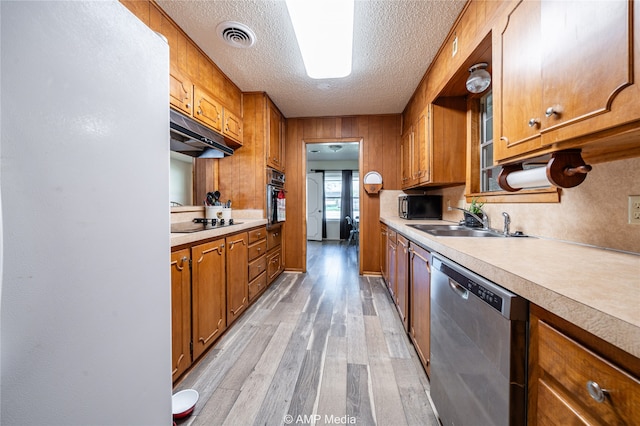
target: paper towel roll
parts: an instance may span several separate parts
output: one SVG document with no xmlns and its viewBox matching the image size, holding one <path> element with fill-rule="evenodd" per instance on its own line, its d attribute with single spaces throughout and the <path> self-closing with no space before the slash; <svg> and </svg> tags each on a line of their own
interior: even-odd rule
<svg viewBox="0 0 640 426">
<path fill-rule="evenodd" d="M 508 185 L 513 188 L 527 188 L 547 186 L 551 185 L 546 173 L 546 167 L 539 167 L 535 168 L 512 172 L 507 175 L 506 180 Z"/>
</svg>

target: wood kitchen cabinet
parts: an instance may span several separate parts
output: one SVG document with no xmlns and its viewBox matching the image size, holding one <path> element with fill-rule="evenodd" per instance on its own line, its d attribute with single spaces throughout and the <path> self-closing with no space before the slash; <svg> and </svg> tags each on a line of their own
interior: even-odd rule
<svg viewBox="0 0 640 426">
<path fill-rule="evenodd" d="M 219 132 L 222 131 L 223 106 L 212 95 L 202 88 L 193 87 L 194 99 L 193 117 L 206 126 Z"/>
<path fill-rule="evenodd" d="M 227 137 L 231 139 L 241 145 L 243 144 L 243 122 L 240 116 L 235 114 L 229 110 L 225 108 L 223 112 L 223 134 Z"/>
<path fill-rule="evenodd" d="M 638 11 L 634 20 L 634 3 L 624 1 L 564 2 L 552 1 L 532 2 L 522 1 L 508 14 L 494 32 L 494 81 L 502 83 L 494 85 L 496 128 L 498 133 L 494 145 L 496 162 L 506 162 L 560 149 L 580 147 L 592 143 L 609 144 L 619 132 L 621 138 L 632 129 L 637 131 L 640 109 L 637 100 L 640 94 L 636 78 L 633 24 L 637 21 Z"/>
<path fill-rule="evenodd" d="M 398 234 L 397 237 L 396 253 L 397 257 L 396 262 L 396 286 L 395 303 L 406 332 L 409 330 L 409 246 L 409 241 L 403 236 Z"/>
<path fill-rule="evenodd" d="M 250 303 L 256 299 L 266 288 L 267 284 L 267 236 L 266 227 L 262 227 L 248 232 L 248 241 L 249 245 L 248 250 L 249 272 L 248 280 L 249 280 L 248 288 L 249 300 Z"/>
<path fill-rule="evenodd" d="M 284 263 L 282 257 L 282 233 L 283 229 L 281 225 L 267 230 L 267 285 L 270 285 L 280 274 L 284 269 Z"/>
<path fill-rule="evenodd" d="M 176 70 L 172 70 L 170 73 L 170 84 L 169 91 L 170 105 L 175 109 L 189 116 L 192 116 L 193 112 L 194 86 L 190 79 L 180 72 Z"/>
<path fill-rule="evenodd" d="M 397 289 L 397 266 L 396 268 L 397 256 L 396 252 L 397 250 L 397 233 L 392 229 L 388 227 L 387 236 L 387 244 L 386 248 L 387 252 L 387 273 L 388 277 L 387 284 L 388 289 L 393 299 L 395 300 Z"/>
<path fill-rule="evenodd" d="M 172 379 L 175 381 L 191 364 L 191 353 L 190 349 L 191 339 L 191 275 L 190 266 L 191 254 L 189 249 L 183 249 L 171 253 L 171 286 L 172 350 Z"/>
<path fill-rule="evenodd" d="M 280 171 L 284 171 L 284 161 L 285 153 L 284 140 L 285 124 L 283 116 L 273 102 L 267 97 L 268 121 L 267 163 L 268 166 Z"/>
<path fill-rule="evenodd" d="M 192 334 L 193 348 L 192 360 L 195 360 L 206 351 L 227 327 L 226 313 L 225 280 L 225 269 L 226 251 L 224 238 L 213 241 L 196 245 L 191 248 L 192 260 L 192 316 L 193 330 Z"/>
<path fill-rule="evenodd" d="M 438 186 L 465 182 L 466 140 L 466 100 L 461 97 L 441 97 L 427 107 L 414 124 L 403 135 L 401 150 L 402 165 L 401 166 L 402 188 Z"/>
<path fill-rule="evenodd" d="M 532 304 L 530 319 L 528 425 L 628 425 L 635 424 L 640 418 L 640 359 L 634 357 Z"/>
<path fill-rule="evenodd" d="M 409 298 L 410 302 L 409 319 L 409 333 L 415 348 L 422 363 L 428 375 L 430 375 L 430 294 L 431 262 L 431 253 L 423 248 L 410 241 L 409 268 Z"/>
<path fill-rule="evenodd" d="M 245 232 L 226 237 L 227 256 L 226 261 L 226 277 L 227 289 L 226 293 L 227 309 L 227 325 L 231 325 L 247 307 L 249 302 L 248 285 L 248 234 Z"/>
<path fill-rule="evenodd" d="M 380 241 L 379 245 L 380 249 L 380 254 L 379 259 L 381 274 L 385 283 L 389 282 L 388 281 L 387 256 L 387 243 L 388 227 L 384 224 L 380 222 Z"/>
</svg>

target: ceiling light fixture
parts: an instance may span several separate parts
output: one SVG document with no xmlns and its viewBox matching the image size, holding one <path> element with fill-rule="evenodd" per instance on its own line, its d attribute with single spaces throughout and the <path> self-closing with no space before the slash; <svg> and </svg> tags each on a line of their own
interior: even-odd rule
<svg viewBox="0 0 640 426">
<path fill-rule="evenodd" d="M 470 67 L 469 70 L 470 74 L 466 82 L 466 87 L 469 92 L 474 93 L 480 93 L 486 90 L 489 86 L 491 82 L 491 76 L 485 68 L 489 65 L 486 63 L 479 63 Z"/>
<path fill-rule="evenodd" d="M 329 145 L 328 148 L 334 152 L 338 152 L 337 151 L 342 149 L 342 146 L 340 145 Z"/>
<path fill-rule="evenodd" d="M 346 77 L 351 73 L 352 63 L 353 30 L 354 12 L 354 0 L 285 0 L 308 76 L 315 79 L 338 78 Z"/>
</svg>

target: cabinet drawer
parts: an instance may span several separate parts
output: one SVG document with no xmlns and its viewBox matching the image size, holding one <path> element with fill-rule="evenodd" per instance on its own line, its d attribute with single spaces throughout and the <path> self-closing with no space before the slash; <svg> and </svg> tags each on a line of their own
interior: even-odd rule
<svg viewBox="0 0 640 426">
<path fill-rule="evenodd" d="M 277 229 L 268 230 L 267 233 L 268 237 L 267 238 L 267 250 L 272 250 L 272 249 L 281 245 L 281 228 L 275 228 Z"/>
<path fill-rule="evenodd" d="M 267 258 L 268 281 L 270 282 L 274 280 L 280 273 L 282 269 L 281 254 L 281 250 L 277 249 L 272 253 L 269 254 Z"/>
<path fill-rule="evenodd" d="M 267 240 L 263 240 L 261 241 L 253 244 L 249 246 L 248 250 L 249 256 L 249 261 L 251 261 L 262 255 L 266 253 Z"/>
<path fill-rule="evenodd" d="M 267 276 L 266 272 L 264 272 L 249 283 L 249 300 L 250 302 L 254 300 L 266 287 L 267 281 Z"/>
<path fill-rule="evenodd" d="M 259 275 L 266 270 L 266 256 L 262 256 L 249 264 L 249 278 L 248 276 L 249 282 L 255 278 Z"/>
<path fill-rule="evenodd" d="M 545 374 L 550 376 L 561 386 L 560 392 L 570 395 L 579 405 L 588 409 L 589 414 L 597 418 L 602 422 L 609 425 L 626 424 L 633 424 L 640 416 L 640 381 L 574 341 L 542 321 L 539 321 L 539 364 Z M 603 402 L 597 402 L 590 394 L 587 387 L 589 382 L 595 382 L 602 389 L 607 391 Z"/>
<path fill-rule="evenodd" d="M 388 243 L 389 242 L 395 244 L 396 242 L 397 236 L 397 232 L 390 228 L 389 228 L 387 232 Z"/>
<path fill-rule="evenodd" d="M 266 231 L 266 227 L 262 227 L 262 228 L 255 229 L 248 231 L 249 244 L 252 244 L 257 241 L 263 239 L 265 239 L 267 234 Z"/>
</svg>

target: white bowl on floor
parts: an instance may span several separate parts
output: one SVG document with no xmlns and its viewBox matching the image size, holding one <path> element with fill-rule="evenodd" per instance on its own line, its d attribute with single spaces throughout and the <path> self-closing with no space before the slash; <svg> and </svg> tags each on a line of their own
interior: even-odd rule
<svg viewBox="0 0 640 426">
<path fill-rule="evenodd" d="M 192 413 L 199 398 L 199 395 L 197 391 L 192 389 L 187 389 L 178 392 L 172 396 L 172 413 L 174 418 L 177 419 L 185 417 Z"/>
</svg>

